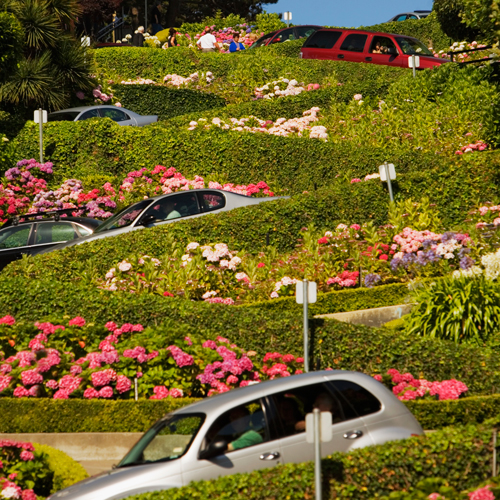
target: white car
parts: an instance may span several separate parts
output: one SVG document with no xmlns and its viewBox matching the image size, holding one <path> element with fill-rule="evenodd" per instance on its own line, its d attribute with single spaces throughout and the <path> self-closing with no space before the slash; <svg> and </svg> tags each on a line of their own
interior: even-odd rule
<svg viewBox="0 0 500 500">
<path fill-rule="evenodd" d="M 112 105 L 97 105 L 93 106 L 88 106 L 76 107 L 58 111 L 48 114 L 48 122 L 61 121 L 80 121 L 92 118 L 101 118 L 106 117 L 111 119 L 119 125 L 142 126 L 157 122 L 159 117 L 156 115 L 147 115 L 143 116 L 126 109 Z"/>
</svg>

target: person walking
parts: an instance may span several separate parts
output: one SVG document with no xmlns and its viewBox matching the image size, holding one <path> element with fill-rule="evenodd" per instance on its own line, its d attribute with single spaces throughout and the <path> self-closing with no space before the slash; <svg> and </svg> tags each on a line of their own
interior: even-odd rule
<svg viewBox="0 0 500 500">
<path fill-rule="evenodd" d="M 151 22 L 152 24 L 152 35 L 154 36 L 158 32 L 163 30 L 163 28 L 161 24 L 161 15 L 162 7 L 161 0 L 157 0 L 155 6 L 152 10 L 151 12 L 152 18 Z"/>
<path fill-rule="evenodd" d="M 220 47 L 215 37 L 211 32 L 211 29 L 208 29 L 206 33 L 196 42 L 198 47 L 204 52 L 213 52 L 219 49 Z"/>
</svg>

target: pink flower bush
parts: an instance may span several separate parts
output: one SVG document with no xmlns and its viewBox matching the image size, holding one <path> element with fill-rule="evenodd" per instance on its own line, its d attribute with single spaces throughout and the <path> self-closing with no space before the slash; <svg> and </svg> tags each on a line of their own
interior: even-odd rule
<svg viewBox="0 0 500 500">
<path fill-rule="evenodd" d="M 397 369 L 389 369 L 386 375 L 375 375 L 376 380 L 386 383 L 391 387 L 394 394 L 402 401 L 407 401 L 428 396 L 436 397 L 440 400 L 456 400 L 463 394 L 467 392 L 468 388 L 465 384 L 455 379 L 438 382 L 430 382 L 425 379 L 416 379 L 409 373 L 401 374 Z"/>
</svg>

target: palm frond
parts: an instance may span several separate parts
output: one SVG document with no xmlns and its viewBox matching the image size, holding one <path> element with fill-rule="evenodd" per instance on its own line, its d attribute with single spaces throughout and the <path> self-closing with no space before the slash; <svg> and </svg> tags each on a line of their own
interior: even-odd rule
<svg viewBox="0 0 500 500">
<path fill-rule="evenodd" d="M 68 102 L 68 98 L 64 89 L 63 80 L 59 74 L 54 70 L 51 59 L 50 53 L 46 51 L 39 56 L 21 61 L 17 69 L 0 88 L 0 102 L 6 102 L 18 105 L 23 105 L 29 108 L 34 109 L 41 107 L 51 110 L 60 109 L 66 106 Z"/>
<path fill-rule="evenodd" d="M 53 62 L 67 87 L 76 87 L 81 90 L 91 90 L 94 86 L 91 78 L 89 75 L 91 72 L 91 57 L 86 49 L 73 39 L 68 36 L 59 43 L 57 47 L 53 52 Z"/>
</svg>

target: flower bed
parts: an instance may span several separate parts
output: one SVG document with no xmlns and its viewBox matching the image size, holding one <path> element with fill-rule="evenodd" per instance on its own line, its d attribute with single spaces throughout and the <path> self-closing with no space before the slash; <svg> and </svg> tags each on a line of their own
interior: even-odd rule
<svg viewBox="0 0 500 500">
<path fill-rule="evenodd" d="M 232 118 L 225 120 L 215 117 L 209 122 L 203 118 L 190 122 L 188 130 L 194 130 L 198 128 L 209 129 L 214 126 L 223 129 L 221 130 L 245 131 L 253 133 L 258 132 L 285 137 L 293 136 L 315 138 L 326 140 L 328 137 L 325 126 L 310 125 L 319 120 L 318 112 L 321 110 L 317 107 L 314 107 L 303 112 L 303 117 L 290 119 L 280 118 L 274 122 L 271 120 L 262 120 L 254 116 L 239 118 L 241 119 Z"/>
<path fill-rule="evenodd" d="M 60 187 L 54 190 L 48 190 L 46 178 L 53 173 L 53 163 L 40 164 L 33 159 L 19 161 L 15 167 L 5 171 L 6 186 L 0 185 L 0 222 L 4 222 L 1 217 L 36 213 L 57 209 L 75 209 L 74 215 L 83 215 L 94 218 L 105 219 L 113 215 L 111 210 L 115 210 L 118 204 L 123 206 L 147 197 L 192 189 L 201 189 L 205 187 L 233 192 L 249 196 L 256 194 L 267 196 L 275 195 L 265 182 L 245 185 L 236 185 L 232 183 L 219 184 L 211 181 L 207 184 L 202 177 L 196 176 L 192 179 L 187 179 L 173 167 L 167 168 L 158 164 L 152 169 L 143 168 L 128 173 L 117 190 L 108 181 L 100 188 L 85 192 L 82 181 L 75 179 L 65 180 Z M 33 176 L 36 170 L 40 178 Z"/>
<path fill-rule="evenodd" d="M 137 393 L 142 398 L 156 399 L 203 396 L 226 392 L 235 387 L 242 387 L 265 380 L 302 373 L 303 358 L 276 352 L 267 352 L 261 360 L 255 351 L 245 351 L 221 336 L 211 341 L 193 335 L 178 339 L 164 349 L 162 339 L 154 336 L 140 325 L 126 323 L 119 327 L 113 322 L 106 323 L 105 327 L 89 330 L 83 317 L 75 317 L 65 325 L 37 322 L 30 327 L 32 338 L 16 341 L 15 319 L 9 315 L 0 319 L 0 335 L 5 346 L 4 358 L 0 362 L 0 395 L 20 398 L 43 397 L 62 399 L 81 397 L 88 399 L 128 399 L 133 397 L 135 390 L 133 380 L 137 385 Z M 455 399 L 468 388 L 455 380 L 430 383 L 424 379 L 415 379 L 409 374 L 402 375 L 395 369 L 387 371 L 392 378 L 385 380 L 402 401 L 437 394 L 441 400 Z M 384 377 L 376 376 L 377 380 L 384 381 Z"/>
<path fill-rule="evenodd" d="M 123 324 L 120 328 L 112 321 L 96 331 L 92 337 L 88 337 L 84 319 L 76 316 L 64 326 L 37 322 L 31 327 L 32 339 L 18 343 L 11 337 L 15 334 L 11 328 L 15 323 L 14 317 L 6 316 L 0 319 L 1 335 L 6 342 L 0 366 L 0 392 L 2 396 L 27 397 L 51 397 L 55 399 L 66 399 L 70 397 L 97 398 L 130 398 L 134 396 L 134 378 L 141 398 L 162 399 L 169 397 L 198 396 L 224 392 L 238 386 L 242 387 L 266 379 L 288 376 L 293 373 L 301 373 L 302 358 L 276 353 L 268 353 L 261 362 L 253 351 L 247 352 L 220 336 L 215 340 L 203 340 L 197 336 L 185 337 L 164 348 L 161 339 L 149 340 L 150 331 L 145 331 L 142 325 Z"/>
</svg>

